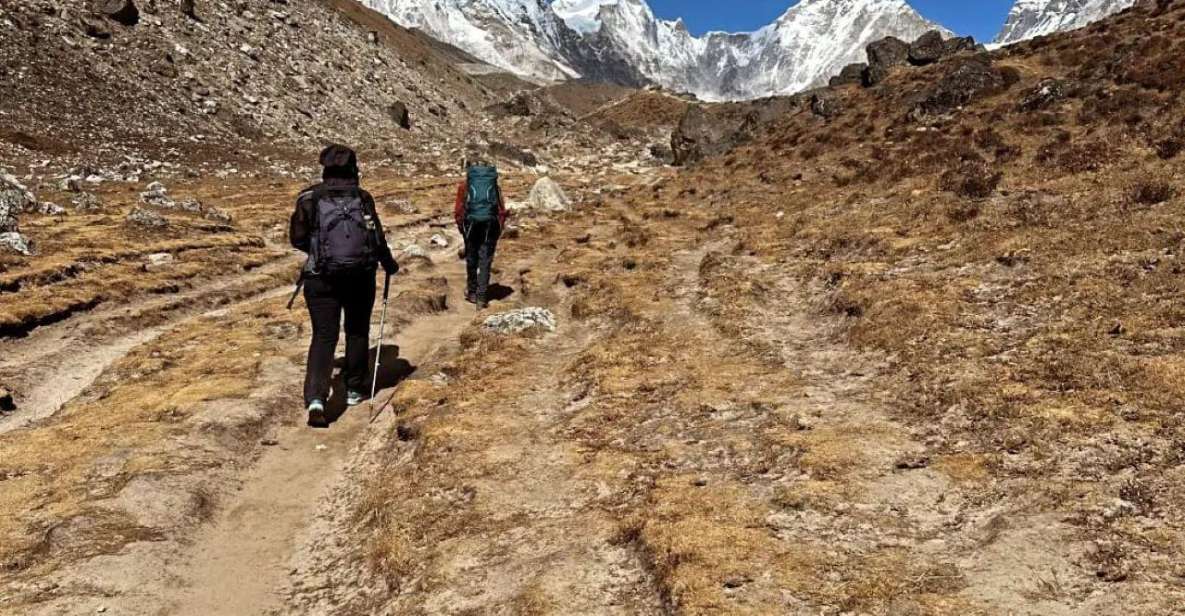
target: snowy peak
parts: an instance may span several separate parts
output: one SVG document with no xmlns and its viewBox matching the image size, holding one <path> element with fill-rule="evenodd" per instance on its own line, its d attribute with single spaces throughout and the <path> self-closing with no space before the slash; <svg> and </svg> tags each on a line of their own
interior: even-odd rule
<svg viewBox="0 0 1185 616">
<path fill-rule="evenodd" d="M 645 0 L 362 0 L 404 26 L 418 28 L 487 62 L 532 79 L 554 80 L 578 77 L 630 84 L 655 83 L 673 90 L 691 92 L 706 100 L 744 99 L 787 94 L 822 85 L 847 64 L 864 61 L 866 44 L 890 35 L 909 41 L 932 29 L 945 30 L 920 16 L 905 0 L 802 0 L 789 7 L 776 21 L 752 33 L 711 33 L 694 37 L 681 20 L 671 21 L 657 18 Z"/>
<path fill-rule="evenodd" d="M 1014 43 L 1036 37 L 1079 28 L 1128 8 L 1134 4 L 1136 0 L 1017 0 L 1010 12 L 1004 28 L 994 42 L 1003 45 Z"/>
</svg>

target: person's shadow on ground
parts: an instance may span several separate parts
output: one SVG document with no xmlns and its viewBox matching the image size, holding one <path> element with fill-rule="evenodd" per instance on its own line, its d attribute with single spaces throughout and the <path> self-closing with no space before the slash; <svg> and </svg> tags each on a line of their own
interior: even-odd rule
<svg viewBox="0 0 1185 616">
<path fill-rule="evenodd" d="M 416 368 L 408 361 L 400 357 L 400 348 L 396 345 L 384 345 L 382 349 L 382 359 L 379 369 L 376 391 L 392 388 L 412 375 Z M 344 357 L 338 357 L 335 362 L 337 373 L 332 380 L 332 393 L 326 404 L 326 416 L 331 425 L 339 420 L 349 409 L 346 403 L 346 387 L 341 371 L 344 367 L 345 361 Z M 371 348 L 368 357 L 367 367 L 373 372 L 376 348 Z M 367 374 L 366 384 L 369 389 L 371 373 Z M 365 394 L 369 394 L 368 388 Z"/>
<path fill-rule="evenodd" d="M 487 299 L 490 301 L 501 301 L 513 295 L 515 289 L 504 285 L 496 283 L 492 283 L 488 288 L 487 293 Z"/>
</svg>

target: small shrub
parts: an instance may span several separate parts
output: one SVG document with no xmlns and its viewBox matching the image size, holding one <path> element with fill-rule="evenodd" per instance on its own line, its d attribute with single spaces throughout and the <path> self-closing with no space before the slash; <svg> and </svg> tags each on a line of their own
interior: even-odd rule
<svg viewBox="0 0 1185 616">
<path fill-rule="evenodd" d="M 971 161 L 965 163 L 954 169 L 949 170 L 941 176 L 940 183 L 941 189 L 967 198 L 978 199 L 989 197 L 995 190 L 1003 178 L 1003 174 L 984 162 Z"/>
<path fill-rule="evenodd" d="M 1127 189 L 1126 200 L 1129 205 L 1154 205 L 1166 202 L 1176 196 L 1176 188 L 1168 182 L 1158 178 L 1145 178 L 1134 183 Z"/>
</svg>

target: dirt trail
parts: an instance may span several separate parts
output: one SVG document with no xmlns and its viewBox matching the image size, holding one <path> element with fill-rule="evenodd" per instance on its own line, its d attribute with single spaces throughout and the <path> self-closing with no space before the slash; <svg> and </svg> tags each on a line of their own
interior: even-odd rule
<svg viewBox="0 0 1185 616">
<path fill-rule="evenodd" d="M 90 385 L 103 371 L 134 348 L 152 341 L 162 334 L 196 318 L 217 312 L 225 308 L 209 310 L 204 308 L 241 297 L 251 297 L 242 303 L 251 303 L 283 292 L 284 288 L 273 288 L 272 275 L 292 270 L 292 262 L 284 259 L 246 274 L 223 278 L 165 298 L 148 298 L 118 308 L 98 311 L 61 323 L 36 329 L 29 337 L 0 343 L 0 375 L 19 391 L 17 412 L 0 419 L 0 435 L 51 416 Z M 164 322 L 149 327 L 137 326 L 138 316 L 150 314 Z"/>
<path fill-rule="evenodd" d="M 202 529 L 190 550 L 191 560 L 180 569 L 176 577 L 186 582 L 171 593 L 169 613 L 178 615 L 261 614 L 278 611 L 289 576 L 289 562 L 298 539 L 313 520 L 326 495 L 337 484 L 352 480 L 348 460 L 368 429 L 372 407 L 368 404 L 348 410 L 328 431 L 316 431 L 299 424 L 281 427 L 274 435 L 275 446 L 268 449 L 244 479 L 241 490 L 213 521 Z M 464 272 L 457 261 L 433 271 L 450 279 L 449 312 L 421 317 L 394 334 L 389 326 L 386 344 L 397 346 L 399 358 L 414 364 L 441 345 L 447 345 L 474 315 L 461 296 Z M 383 401 L 389 394 L 381 391 L 376 400 Z M 300 383 L 287 383 L 287 387 L 298 388 Z"/>
</svg>

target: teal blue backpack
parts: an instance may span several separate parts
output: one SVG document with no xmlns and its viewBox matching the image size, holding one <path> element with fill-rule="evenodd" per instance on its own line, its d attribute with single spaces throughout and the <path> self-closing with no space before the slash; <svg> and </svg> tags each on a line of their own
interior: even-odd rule
<svg viewBox="0 0 1185 616">
<path fill-rule="evenodd" d="M 476 165 L 469 167 L 467 175 L 467 184 L 468 190 L 465 213 L 467 222 L 489 222 L 498 218 L 500 190 L 498 184 L 498 172 L 496 167 Z"/>
</svg>

